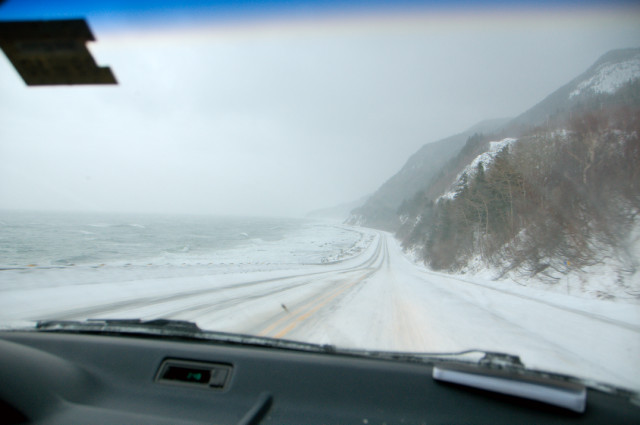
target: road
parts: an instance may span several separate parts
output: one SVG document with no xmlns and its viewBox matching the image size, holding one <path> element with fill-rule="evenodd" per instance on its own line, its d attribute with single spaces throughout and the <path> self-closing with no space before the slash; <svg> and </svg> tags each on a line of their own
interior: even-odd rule
<svg viewBox="0 0 640 425">
<path fill-rule="evenodd" d="M 399 351 L 446 352 L 475 348 L 519 354 L 527 366 L 589 377 L 630 388 L 640 389 L 640 320 L 632 324 L 611 316 L 591 313 L 588 308 L 579 308 L 517 292 L 497 289 L 424 270 L 411 263 L 402 253 L 396 240 L 388 233 L 378 232 L 371 246 L 357 257 L 340 263 L 258 273 L 235 273 L 219 275 L 162 278 L 69 287 L 70 297 L 47 302 L 48 295 L 60 290 L 59 286 L 35 290 L 3 291 L 0 300 L 0 309 L 15 319 L 16 304 L 30 302 L 34 308 L 20 310 L 20 319 L 142 318 L 147 319 L 160 317 L 195 321 L 203 328 L 328 344 L 344 347 Z"/>
</svg>

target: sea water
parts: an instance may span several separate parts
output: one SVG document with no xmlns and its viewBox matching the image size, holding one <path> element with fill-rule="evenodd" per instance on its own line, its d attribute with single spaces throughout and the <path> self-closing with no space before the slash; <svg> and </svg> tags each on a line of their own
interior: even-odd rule
<svg viewBox="0 0 640 425">
<path fill-rule="evenodd" d="M 2 211 L 0 215 L 0 269 L 92 266 L 209 265 L 254 264 L 318 264 L 333 261 L 357 252 L 363 243 L 363 234 L 340 224 L 300 219 L 280 218 L 199 216 L 193 215 L 163 215 Z"/>
</svg>

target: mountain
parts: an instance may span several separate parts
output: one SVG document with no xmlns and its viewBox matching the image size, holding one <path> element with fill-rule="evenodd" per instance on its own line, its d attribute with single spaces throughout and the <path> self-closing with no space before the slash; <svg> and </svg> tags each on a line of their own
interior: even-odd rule
<svg viewBox="0 0 640 425">
<path fill-rule="evenodd" d="M 454 157 L 465 145 L 469 138 L 475 134 L 496 131 L 510 121 L 509 117 L 483 121 L 461 133 L 435 142 L 423 145 L 416 153 L 412 155 L 400 171 L 384 183 L 361 207 L 354 209 L 348 219 L 346 223 L 395 231 L 399 225 L 397 210 L 405 200 L 409 199 L 417 192 L 425 188 L 431 180 L 439 172 L 442 165 Z"/>
<path fill-rule="evenodd" d="M 493 134 L 475 135 L 427 182 L 397 209 L 396 220 L 401 224 L 396 234 L 405 248 L 411 250 L 433 269 L 454 272 L 461 272 L 490 267 L 502 275 L 535 277 L 547 283 L 557 283 L 567 272 L 576 273 L 582 282 L 595 273 L 601 273 L 600 285 L 594 296 L 606 297 L 613 293 L 640 296 L 640 263 L 637 256 L 640 249 L 640 92 L 640 49 L 624 49 L 607 53 L 585 72 L 509 123 Z"/>
<path fill-rule="evenodd" d="M 446 191 L 459 173 L 476 157 L 489 149 L 489 142 L 526 134 L 541 126 L 556 127 L 571 118 L 572 114 L 593 110 L 609 105 L 622 104 L 640 104 L 640 95 L 637 88 L 620 92 L 620 88 L 633 83 L 640 73 L 640 48 L 609 51 L 582 74 L 554 92 L 530 109 L 513 119 L 497 119 L 484 121 L 463 132 L 439 141 L 426 144 L 410 157 L 401 170 L 385 182 L 362 206 L 351 211 L 346 223 L 394 231 L 401 226 L 400 208 L 422 191 L 432 199 Z"/>
<path fill-rule="evenodd" d="M 637 79 L 640 74 L 640 48 L 631 48 L 610 51 L 602 56 L 585 72 L 557 90 L 509 123 L 508 127 L 512 129 L 544 125 L 551 119 L 556 122 L 567 119 L 572 112 L 593 108 L 595 102 L 602 101 L 603 95 L 611 95 L 630 81 Z"/>
</svg>

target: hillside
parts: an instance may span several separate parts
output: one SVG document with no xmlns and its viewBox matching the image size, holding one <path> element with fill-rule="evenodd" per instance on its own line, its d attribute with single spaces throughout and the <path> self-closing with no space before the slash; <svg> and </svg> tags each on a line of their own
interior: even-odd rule
<svg viewBox="0 0 640 425">
<path fill-rule="evenodd" d="M 405 247 L 433 269 L 454 272 L 476 271 L 487 267 L 502 275 L 508 274 L 515 278 L 526 276 L 553 283 L 569 272 L 585 277 L 584 272 L 607 268 L 604 296 L 609 292 L 640 296 L 638 245 L 640 202 L 640 67 L 630 66 L 640 55 L 638 50 L 608 53 L 585 74 L 546 99 L 542 104 L 558 106 L 562 94 L 568 108 L 546 113 L 545 125 L 533 126 L 514 137 L 477 142 L 484 147 L 451 177 L 442 177 L 401 207 L 399 212 L 402 225 L 397 234 Z M 516 119 L 542 115 L 543 108 L 538 105 Z M 618 69 L 611 58 L 620 59 Z"/>
<path fill-rule="evenodd" d="M 411 156 L 401 170 L 384 183 L 362 206 L 351 211 L 347 223 L 393 231 L 397 229 L 400 224 L 397 211 L 403 202 L 411 198 L 417 192 L 424 189 L 428 184 L 441 170 L 442 164 L 446 163 L 456 156 L 465 145 L 469 138 L 475 134 L 496 131 L 507 123 L 511 119 L 504 118 L 483 121 L 461 133 L 436 142 L 423 145 L 416 153 Z"/>
<path fill-rule="evenodd" d="M 570 118 L 571 114 L 596 108 L 599 103 L 613 100 L 608 96 L 615 93 L 623 86 L 640 75 L 640 49 L 623 49 L 611 51 L 605 54 L 583 73 L 551 94 L 542 101 L 514 119 L 508 126 L 512 132 L 524 128 L 529 129 L 536 126 L 547 125 L 556 126 Z"/>
<path fill-rule="evenodd" d="M 443 141 L 425 146 L 411 157 L 403 169 L 380 188 L 363 207 L 353 212 L 351 220 L 373 227 L 384 227 L 394 229 L 404 248 L 433 269 L 451 272 L 467 272 L 490 268 L 499 276 L 532 277 L 547 283 L 556 282 L 567 273 L 580 274 L 606 268 L 603 294 L 624 292 L 630 296 L 640 296 L 640 277 L 638 260 L 640 224 L 637 218 L 640 210 L 640 49 L 624 49 L 607 53 L 585 72 L 516 118 L 497 127 L 499 131 L 470 134 L 466 132 Z"/>
<path fill-rule="evenodd" d="M 573 115 L 606 106 L 639 102 L 633 90 L 618 90 L 640 73 L 640 49 L 622 49 L 608 52 L 583 73 L 548 96 L 544 100 L 513 119 L 497 119 L 484 121 L 461 133 L 433 143 L 426 144 L 410 158 L 400 171 L 388 180 L 360 207 L 352 211 L 346 223 L 360 225 L 392 231 L 396 231 L 401 225 L 398 210 L 404 202 L 408 201 L 421 191 L 426 191 L 429 197 L 438 196 L 470 161 L 488 148 L 489 141 L 507 137 L 516 137 L 530 133 L 539 127 L 556 128 L 563 125 Z"/>
</svg>

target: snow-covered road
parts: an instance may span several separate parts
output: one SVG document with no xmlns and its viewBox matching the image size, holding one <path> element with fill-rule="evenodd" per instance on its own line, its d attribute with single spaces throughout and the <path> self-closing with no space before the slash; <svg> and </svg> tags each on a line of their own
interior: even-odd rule
<svg viewBox="0 0 640 425">
<path fill-rule="evenodd" d="M 413 264 L 404 256 L 396 240 L 385 232 L 376 232 L 373 243 L 357 257 L 329 265 L 297 266 L 290 269 L 210 274 L 205 270 L 185 276 L 154 276 L 141 270 L 135 277 L 108 279 L 108 271 L 85 270 L 91 284 L 79 280 L 77 270 L 72 284 L 64 285 L 65 270 L 51 270 L 46 284 L 5 286 L 0 293 L 0 321 L 48 319 L 118 318 L 169 318 L 195 321 L 203 328 L 330 344 L 342 347 L 400 351 L 449 352 L 473 348 L 519 354 L 526 366 L 592 378 L 640 391 L 640 312 L 637 305 L 621 305 L 609 301 L 583 300 L 551 294 L 544 296 L 525 287 L 500 288 L 428 271 Z M 102 273 L 103 277 L 95 280 L 94 273 Z"/>
<path fill-rule="evenodd" d="M 499 289 L 424 270 L 411 263 L 402 253 L 396 240 L 382 232 L 376 249 L 368 263 L 324 277 L 329 282 L 318 292 L 287 305 L 288 311 L 278 311 L 260 326 L 236 330 L 347 347 L 402 351 L 449 352 L 473 348 L 519 354 L 527 366 L 592 378 L 634 389 L 640 389 L 640 319 L 637 305 L 624 305 L 598 300 L 578 300 L 553 294 L 541 299 L 538 293 L 527 294 L 526 287 L 512 291 Z M 599 308 L 594 314 L 594 305 Z"/>
</svg>

